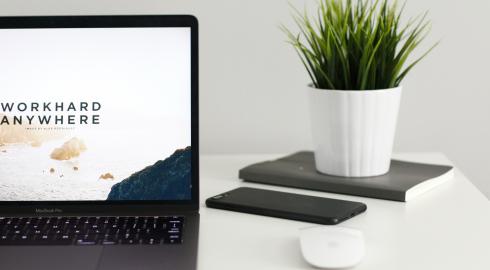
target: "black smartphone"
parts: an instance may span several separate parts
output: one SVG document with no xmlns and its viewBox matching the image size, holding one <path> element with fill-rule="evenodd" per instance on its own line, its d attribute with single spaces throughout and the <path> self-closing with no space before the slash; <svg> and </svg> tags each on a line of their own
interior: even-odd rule
<svg viewBox="0 0 490 270">
<path fill-rule="evenodd" d="M 217 195 L 206 200 L 206 207 L 260 215 L 289 219 L 329 225 L 337 224 L 361 213 L 366 211 L 367 207 L 364 203 L 333 199 L 274 191 L 242 187 Z"/>
</svg>

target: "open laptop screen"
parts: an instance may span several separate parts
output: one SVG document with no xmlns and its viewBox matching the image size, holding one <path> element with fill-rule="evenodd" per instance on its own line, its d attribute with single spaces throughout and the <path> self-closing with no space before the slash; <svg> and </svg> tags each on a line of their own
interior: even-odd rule
<svg viewBox="0 0 490 270">
<path fill-rule="evenodd" d="M 136 28 L 67 28 L 45 29 L 0 29 L 0 201 L 93 201 L 132 200 L 191 200 L 191 33 L 188 27 L 162 27 Z"/>
</svg>

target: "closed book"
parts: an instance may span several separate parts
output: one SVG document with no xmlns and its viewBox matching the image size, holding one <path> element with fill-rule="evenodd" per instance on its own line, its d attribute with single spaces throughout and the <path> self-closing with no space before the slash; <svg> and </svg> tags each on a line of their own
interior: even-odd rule
<svg viewBox="0 0 490 270">
<path fill-rule="evenodd" d="M 431 189 L 445 182 L 453 177 L 453 166 L 428 164 L 396 160 L 392 160 L 389 172 L 383 175 L 371 177 L 344 177 L 328 175 L 320 173 L 315 168 L 314 156 L 313 152 L 303 151 L 274 160 L 253 164 L 244 168 L 239 171 L 239 178 L 249 182 L 298 188 L 368 197 L 390 200 L 406 202 Z"/>
</svg>

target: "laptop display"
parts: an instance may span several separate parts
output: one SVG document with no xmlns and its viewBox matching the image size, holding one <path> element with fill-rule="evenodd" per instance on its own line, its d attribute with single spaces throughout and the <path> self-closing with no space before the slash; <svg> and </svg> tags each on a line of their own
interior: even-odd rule
<svg viewBox="0 0 490 270">
<path fill-rule="evenodd" d="M 191 30 L 186 27 L 123 27 L 114 28 L 0 29 L 0 201 L 116 201 L 191 200 Z"/>
</svg>

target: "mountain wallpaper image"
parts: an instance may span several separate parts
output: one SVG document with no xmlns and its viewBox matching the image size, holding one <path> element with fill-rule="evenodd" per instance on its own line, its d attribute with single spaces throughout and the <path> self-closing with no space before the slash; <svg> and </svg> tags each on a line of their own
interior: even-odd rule
<svg viewBox="0 0 490 270">
<path fill-rule="evenodd" d="M 113 185 L 106 200 L 185 200 L 191 198 L 191 146 L 175 151 L 172 155 L 164 160 L 161 160 L 152 165 L 147 167 L 140 171 L 133 174 L 119 183 Z"/>
<path fill-rule="evenodd" d="M 151 140 L 136 140 L 128 141 L 113 134 L 103 137 L 111 139 L 102 140 L 97 136 L 64 137 L 63 131 L 50 132 L 25 129 L 24 127 L 0 126 L 0 200 L 10 201 L 105 200 L 187 200 L 191 198 L 191 146 L 182 149 L 167 145 L 163 142 Z M 121 148 L 122 144 L 129 147 Z M 130 137 L 142 137 L 137 135 Z"/>
</svg>

